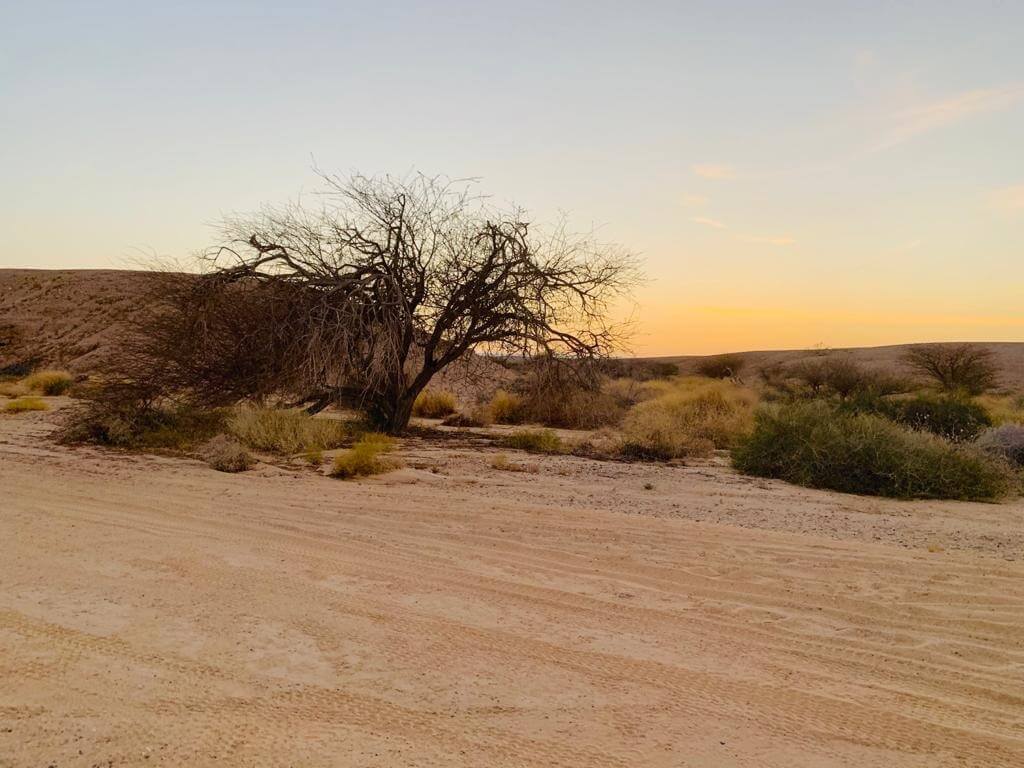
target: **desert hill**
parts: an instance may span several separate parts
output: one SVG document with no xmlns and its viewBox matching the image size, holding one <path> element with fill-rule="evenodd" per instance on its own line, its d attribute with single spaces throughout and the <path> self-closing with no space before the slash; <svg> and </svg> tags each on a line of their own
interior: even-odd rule
<svg viewBox="0 0 1024 768">
<path fill-rule="evenodd" d="M 116 344 L 119 333 L 139 311 L 144 300 L 148 273 L 141 271 L 115 270 L 56 270 L 0 269 L 0 368 L 20 363 L 59 366 L 80 374 L 93 369 Z M 909 344 L 829 350 L 775 350 L 742 352 L 746 362 L 744 376 L 753 379 L 759 367 L 776 363 L 789 363 L 830 353 L 842 353 L 869 367 L 899 371 L 903 354 Z M 1015 389 L 1024 388 L 1024 342 L 1002 342 L 983 345 L 992 349 L 1001 368 L 1003 385 Z M 692 372 L 703 356 L 673 356 L 648 359 L 678 364 L 683 373 Z"/>
</svg>

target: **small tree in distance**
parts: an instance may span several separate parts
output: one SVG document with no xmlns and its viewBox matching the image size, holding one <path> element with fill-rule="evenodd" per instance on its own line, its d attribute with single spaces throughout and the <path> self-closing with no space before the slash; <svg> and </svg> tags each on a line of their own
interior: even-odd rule
<svg viewBox="0 0 1024 768">
<path fill-rule="evenodd" d="M 997 370 L 991 349 L 976 344 L 936 344 L 916 345 L 909 348 L 904 356 L 906 364 L 916 372 L 930 379 L 942 389 L 949 392 L 962 391 L 975 396 L 995 387 L 997 380 Z"/>
<path fill-rule="evenodd" d="M 205 255 L 207 271 L 196 280 L 168 279 L 163 311 L 150 324 L 138 358 L 158 362 L 164 379 L 205 403 L 275 394 L 307 404 L 312 412 L 334 403 L 358 406 L 383 430 L 396 433 L 406 428 L 417 396 L 438 372 L 475 352 L 567 362 L 603 358 L 621 345 L 621 330 L 608 321 L 609 302 L 629 291 L 638 277 L 633 257 L 621 250 L 557 229 L 543 237 L 518 209 L 502 211 L 471 194 L 469 184 L 416 175 L 408 179 L 355 177 L 323 176 L 328 188 L 315 209 L 296 205 L 226 220 L 223 241 Z"/>
</svg>

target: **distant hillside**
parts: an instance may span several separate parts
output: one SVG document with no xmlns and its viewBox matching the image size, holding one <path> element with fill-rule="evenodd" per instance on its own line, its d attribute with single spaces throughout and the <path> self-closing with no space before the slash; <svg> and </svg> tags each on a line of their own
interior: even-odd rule
<svg viewBox="0 0 1024 768">
<path fill-rule="evenodd" d="M 114 348 L 121 332 L 142 307 L 149 273 L 138 271 L 101 270 L 0 270 L 0 369 L 13 363 L 32 361 L 40 365 L 60 366 L 76 372 L 89 372 Z M 986 343 L 992 349 L 1001 368 L 1003 386 L 1024 390 L 1024 342 Z M 831 350 L 847 355 L 866 366 L 894 370 L 902 368 L 901 359 L 908 345 Z M 789 363 L 826 354 L 821 350 L 785 350 L 742 352 L 746 360 L 745 378 L 756 378 L 758 368 L 778 362 Z M 660 361 L 677 363 L 684 374 L 693 371 L 702 356 L 656 357 Z M 508 375 L 498 365 L 487 366 L 488 373 L 499 379 Z"/>
<path fill-rule="evenodd" d="M 138 271 L 100 270 L 18 270 L 0 270 L 0 368 L 16 363 L 29 362 L 63 367 L 76 372 L 84 372 L 93 368 L 111 349 L 125 325 L 141 309 L 148 273 Z"/>
<path fill-rule="evenodd" d="M 854 361 L 867 367 L 892 371 L 905 371 L 903 357 L 912 344 L 873 347 L 848 348 L 825 350 L 820 349 L 806 350 L 766 350 L 741 352 L 746 364 L 741 375 L 748 379 L 755 379 L 759 368 L 779 363 L 789 364 L 830 354 L 848 355 Z M 977 345 L 990 348 L 1000 369 L 1000 383 L 1005 387 L 1013 389 L 1024 389 L 1024 342 L 985 342 Z M 700 361 L 712 356 L 679 356 L 652 358 L 659 361 L 676 363 L 684 374 L 693 372 Z"/>
</svg>

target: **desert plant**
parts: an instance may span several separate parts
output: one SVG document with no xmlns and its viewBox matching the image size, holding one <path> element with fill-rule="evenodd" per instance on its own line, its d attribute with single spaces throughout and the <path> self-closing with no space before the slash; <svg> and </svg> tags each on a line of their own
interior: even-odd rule
<svg viewBox="0 0 1024 768">
<path fill-rule="evenodd" d="M 214 437 L 204 445 L 201 452 L 208 465 L 218 471 L 232 473 L 242 472 L 251 468 L 255 461 L 246 448 L 233 439 L 223 434 Z"/>
<path fill-rule="evenodd" d="M 228 430 L 246 445 L 256 450 L 289 455 L 316 450 L 327 450 L 341 446 L 349 437 L 349 430 L 345 423 L 334 419 L 316 418 L 299 409 L 256 408 L 247 406 L 235 409 L 228 419 Z"/>
<path fill-rule="evenodd" d="M 931 432 L 953 442 L 973 441 L 985 428 L 992 425 L 992 420 L 983 407 L 967 398 L 958 396 L 938 396 L 922 394 L 912 399 L 893 403 L 888 410 L 893 414 L 896 420 L 914 429 Z"/>
<path fill-rule="evenodd" d="M 74 382 L 73 376 L 66 371 L 54 370 L 42 370 L 29 375 L 24 381 L 25 387 L 31 391 L 36 392 L 49 396 L 56 396 L 64 394 L 70 389 Z"/>
<path fill-rule="evenodd" d="M 602 388 L 602 378 L 595 367 L 568 366 L 561 362 L 543 360 L 533 362 L 522 385 L 523 407 L 527 421 L 553 427 L 572 429 L 593 429 L 618 423 L 626 410 L 614 396 Z"/>
<path fill-rule="evenodd" d="M 519 424 L 526 420 L 526 413 L 523 400 L 519 395 L 500 389 L 495 392 L 490 402 L 489 406 L 493 422 L 501 424 Z"/>
<path fill-rule="evenodd" d="M 7 402 L 4 407 L 4 411 L 8 413 L 17 413 L 31 411 L 43 411 L 48 410 L 49 406 L 41 398 L 37 397 L 24 396 Z"/>
<path fill-rule="evenodd" d="M 489 425 L 492 421 L 492 417 L 490 408 L 486 406 L 477 406 L 467 411 L 463 411 L 454 413 L 445 418 L 442 422 L 442 426 L 459 427 L 483 427 Z"/>
<path fill-rule="evenodd" d="M 1024 424 L 1008 424 L 990 428 L 981 433 L 975 443 L 980 449 L 988 453 L 1001 457 L 1018 468 L 1024 468 Z"/>
<path fill-rule="evenodd" d="M 491 467 L 498 470 L 504 471 L 515 472 L 537 473 L 541 470 L 536 463 L 521 463 L 511 461 L 507 455 L 502 453 L 494 456 L 491 461 Z"/>
<path fill-rule="evenodd" d="M 553 454 L 564 453 L 566 449 L 562 440 L 552 429 L 523 429 L 514 432 L 502 438 L 500 443 L 508 447 L 523 450 L 528 452 Z"/>
<path fill-rule="evenodd" d="M 418 395 L 413 406 L 413 415 L 426 418 L 443 418 L 457 411 L 459 402 L 453 393 L 446 391 L 427 388 Z"/>
<path fill-rule="evenodd" d="M 738 378 L 747 361 L 742 354 L 729 353 L 701 359 L 695 366 L 695 370 L 699 375 L 717 379 Z"/>
<path fill-rule="evenodd" d="M 152 404 L 130 399 L 122 401 L 107 396 L 88 402 L 73 413 L 59 433 L 59 439 L 66 443 L 92 443 L 122 448 L 188 450 L 209 440 L 224 429 L 225 414 L 222 409 L 204 410 L 178 404 Z"/>
<path fill-rule="evenodd" d="M 995 387 L 998 372 L 991 349 L 973 344 L 929 344 L 912 346 L 906 352 L 904 360 L 911 369 L 929 379 L 943 390 L 951 392 L 962 391 L 975 396 Z"/>
<path fill-rule="evenodd" d="M 937 436 L 908 429 L 882 417 L 869 414 L 844 414 L 822 400 L 763 407 L 757 412 L 754 431 L 733 450 L 733 466 L 747 474 L 777 478 L 800 485 L 844 492 L 907 498 L 937 498 L 975 500 L 993 500 L 1003 497 L 1016 487 L 1017 480 L 1006 463 L 993 459 L 976 449 L 953 445 Z"/>
<path fill-rule="evenodd" d="M 734 385 L 708 382 L 695 386 L 683 380 L 676 387 L 655 398 L 639 403 L 626 416 L 622 425 L 621 453 L 629 458 L 664 460 L 708 455 L 716 448 L 728 448 L 750 429 L 756 397 L 751 391 Z"/>
<path fill-rule="evenodd" d="M 906 392 L 911 388 L 909 383 L 899 376 L 878 370 L 864 367 L 847 356 L 832 354 L 825 356 L 800 361 L 782 369 L 769 373 L 777 389 L 787 393 L 815 397 L 836 397 L 842 400 L 857 398 L 868 399 Z"/>
<path fill-rule="evenodd" d="M 975 398 L 975 402 L 982 406 L 990 416 L 996 426 L 1007 423 L 1024 423 L 1024 395 L 1020 394 L 994 393 L 986 393 Z"/>
<path fill-rule="evenodd" d="M 381 458 L 382 454 L 389 452 L 394 445 L 394 441 L 386 436 L 378 434 L 370 433 L 363 435 L 350 449 L 336 456 L 330 473 L 332 477 L 347 479 L 384 473 L 394 468 L 394 464 Z"/>
<path fill-rule="evenodd" d="M 545 233 L 519 210 L 498 210 L 472 191 L 470 183 L 417 175 L 407 179 L 322 176 L 327 188 L 314 207 L 290 206 L 227 219 L 220 243 L 208 250 L 205 274 L 165 280 L 166 290 L 155 302 L 154 321 L 139 326 L 146 342 L 139 345 L 129 368 L 160 370 L 172 391 L 187 391 L 193 401 L 211 406 L 277 395 L 316 412 L 336 403 L 359 409 L 379 428 L 395 434 L 406 429 L 415 400 L 439 372 L 481 350 L 490 354 L 529 359 L 539 355 L 565 362 L 604 358 L 621 345 L 621 328 L 609 322 L 609 306 L 636 283 L 635 263 L 629 253 L 559 229 Z"/>
</svg>

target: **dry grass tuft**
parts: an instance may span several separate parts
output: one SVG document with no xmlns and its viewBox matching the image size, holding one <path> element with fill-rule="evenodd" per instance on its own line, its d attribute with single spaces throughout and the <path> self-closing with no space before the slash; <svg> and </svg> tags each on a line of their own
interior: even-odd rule
<svg viewBox="0 0 1024 768">
<path fill-rule="evenodd" d="M 228 419 L 228 430 L 246 445 L 255 450 L 290 455 L 333 449 L 339 447 L 348 439 L 349 433 L 347 426 L 342 422 L 325 418 L 315 418 L 301 410 L 243 407 L 235 410 Z"/>
<path fill-rule="evenodd" d="M 335 457 L 330 475 L 337 478 L 348 479 L 385 473 L 395 468 L 396 464 L 380 457 L 392 450 L 395 445 L 395 440 L 389 436 L 378 433 L 365 433 L 350 449 Z"/>
<path fill-rule="evenodd" d="M 43 370 L 32 374 L 24 380 L 24 385 L 28 390 L 48 396 L 58 396 L 64 394 L 70 389 L 74 382 L 73 376 L 69 372 L 58 370 Z"/>
<path fill-rule="evenodd" d="M 235 440 L 222 434 L 214 437 L 204 445 L 201 452 L 209 466 L 218 471 L 230 473 L 242 472 L 251 468 L 255 462 L 252 456 L 247 449 Z"/>
<path fill-rule="evenodd" d="M 417 397 L 413 407 L 413 416 L 428 418 L 443 418 L 458 411 L 458 402 L 456 397 L 453 393 L 442 390 L 433 390 L 428 388 L 422 391 Z"/>
<path fill-rule="evenodd" d="M 27 389 L 21 381 L 11 380 L 0 381 L 0 397 L 16 398 L 27 394 Z"/>
<path fill-rule="evenodd" d="M 731 383 L 687 378 L 664 384 L 660 394 L 635 406 L 623 420 L 621 453 L 630 458 L 665 460 L 708 455 L 715 449 L 730 448 L 753 428 L 753 412 L 758 398 L 753 391 Z"/>
<path fill-rule="evenodd" d="M 497 470 L 513 472 L 522 472 L 534 474 L 539 473 L 540 469 L 538 465 L 534 463 L 523 463 L 511 461 L 507 455 L 502 453 L 494 456 L 491 462 L 491 467 Z"/>
<path fill-rule="evenodd" d="M 8 413 L 16 413 L 34 411 L 44 411 L 50 408 L 40 397 L 33 397 L 25 396 L 8 402 L 4 407 L 4 411 Z"/>
<path fill-rule="evenodd" d="M 567 449 L 560 437 L 551 429 L 522 429 L 502 438 L 501 443 L 508 447 L 535 453 L 556 454 L 566 453 Z"/>
<path fill-rule="evenodd" d="M 489 406 L 492 421 L 499 424 L 522 424 L 526 419 L 526 411 L 523 398 L 515 394 L 500 389 L 495 392 Z"/>
</svg>

